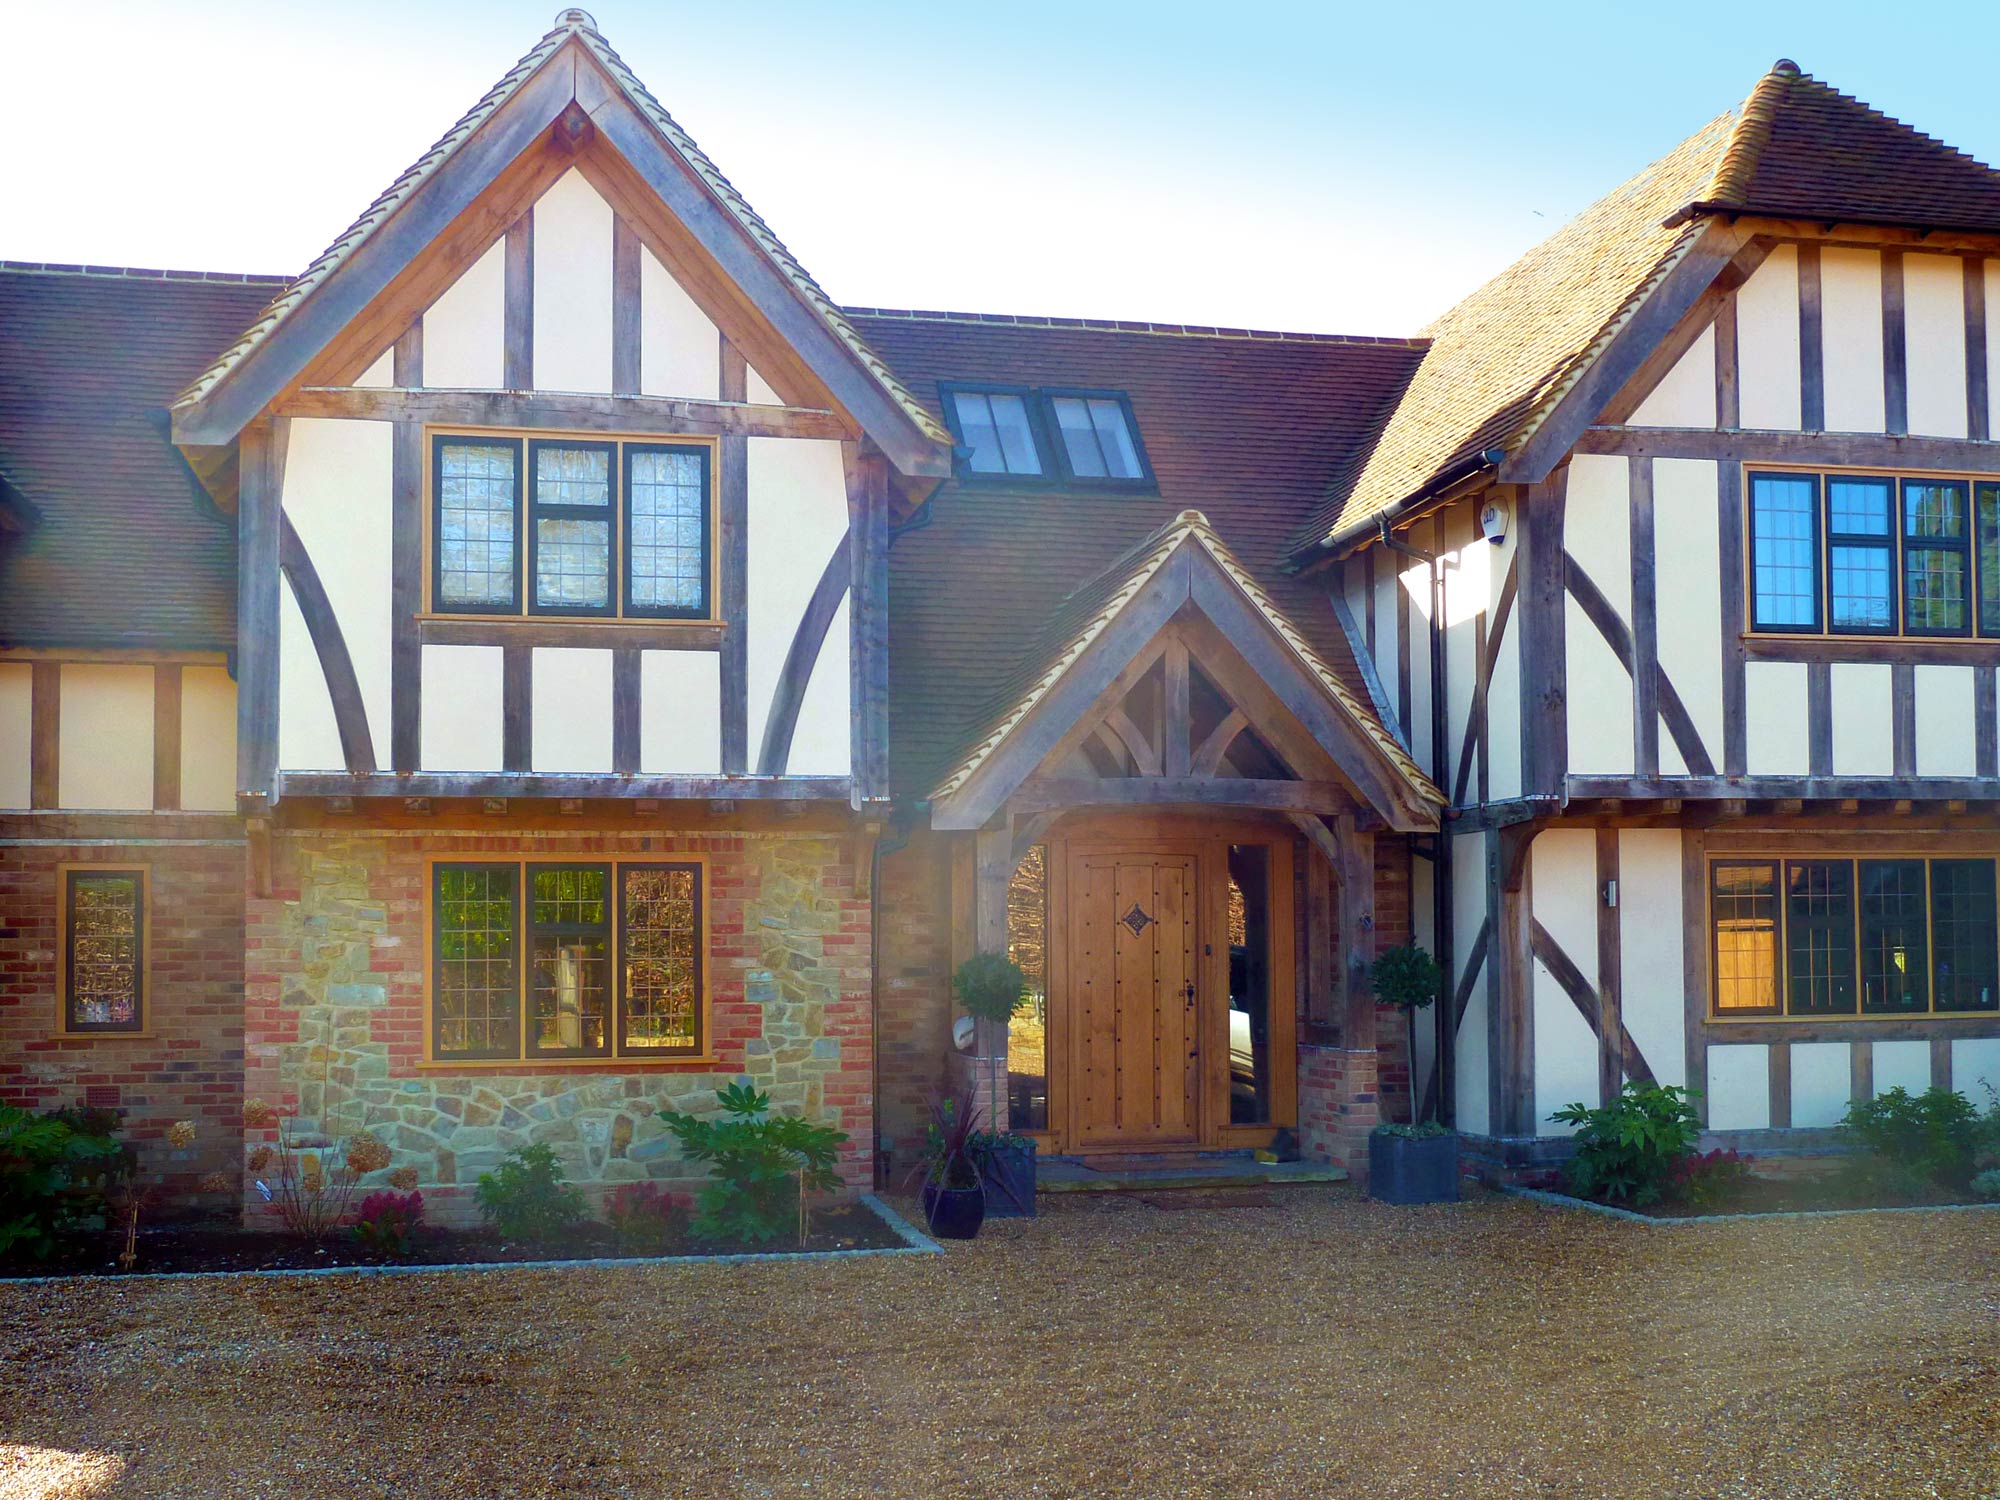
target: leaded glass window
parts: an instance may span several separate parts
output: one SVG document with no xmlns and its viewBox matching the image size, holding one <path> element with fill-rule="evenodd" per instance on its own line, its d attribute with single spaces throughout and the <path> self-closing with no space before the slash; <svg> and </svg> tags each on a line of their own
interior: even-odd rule
<svg viewBox="0 0 2000 1500">
<path fill-rule="evenodd" d="M 145 873 L 134 868 L 66 871 L 64 895 L 64 1029 L 71 1031 L 139 1031 L 144 1025 L 145 929 Z"/>
<path fill-rule="evenodd" d="M 441 864 L 434 867 L 433 918 L 433 1037 L 436 1056 L 475 1059 L 511 1058 L 520 1055 L 516 893 L 519 869 L 511 864 Z"/>
<path fill-rule="evenodd" d="M 1964 634 L 1969 630 L 1970 578 L 1966 484 L 1962 481 L 1921 482 L 1906 480 L 1902 484 L 1904 531 L 1905 629 L 1912 634 Z"/>
<path fill-rule="evenodd" d="M 1818 481 L 1813 475 L 1753 474 L 1751 488 L 1752 627 L 1762 630 L 1820 630 L 1819 579 Z"/>
<path fill-rule="evenodd" d="M 1975 499 L 1977 530 L 1978 633 L 1983 636 L 2000 635 L 2000 484 L 1982 483 L 1976 486 Z"/>
<path fill-rule="evenodd" d="M 518 444 L 509 439 L 439 438 L 434 447 L 436 501 L 434 592 L 438 609 L 511 612 L 519 607 L 518 519 L 519 505 Z"/>
<path fill-rule="evenodd" d="M 1768 862 L 1716 864 L 1712 870 L 1711 904 L 1716 985 L 1716 1010 L 1721 1013 L 1769 1012 L 1778 1009 L 1776 865 Z"/>
<path fill-rule="evenodd" d="M 1942 860 L 1931 861 L 1931 905 L 1934 1008 L 1939 1011 L 1993 1011 L 2000 1008 L 2000 972 L 1996 972 L 1996 950 L 2000 945 L 2000 931 L 1996 931 L 1996 891 L 1994 862 L 1982 859 Z"/>
<path fill-rule="evenodd" d="M 663 1053 L 697 1053 L 701 1047 L 702 915 L 699 869 L 688 865 L 627 865 L 620 869 L 620 928 L 622 1012 L 621 1047 L 628 1052 Z"/>
<path fill-rule="evenodd" d="M 1796 1015 L 1852 1014 L 1855 1009 L 1855 915 L 1852 862 L 1843 860 L 1825 861 L 1789 861 L 1785 864 L 1787 1012 Z"/>
<path fill-rule="evenodd" d="M 626 606 L 629 614 L 704 617 L 709 613 L 708 591 L 710 534 L 708 511 L 708 451 L 702 448 L 627 445 L 627 569 Z"/>
<path fill-rule="evenodd" d="M 1893 483 L 1889 480 L 1841 475 L 1827 479 L 1830 623 L 1835 632 L 1895 633 L 1897 625 Z"/>
<path fill-rule="evenodd" d="M 529 444 L 533 462 L 532 520 L 534 528 L 532 605 L 537 612 L 571 614 L 609 614 L 612 607 L 612 563 L 613 543 L 612 470 L 616 446 L 609 443 L 561 443 L 537 441 Z"/>
<path fill-rule="evenodd" d="M 437 1060 L 510 1061 L 699 1055 L 704 1048 L 705 936 L 703 873 L 700 863 L 467 862 L 435 865 L 432 893 L 432 1054 Z"/>
<path fill-rule="evenodd" d="M 1866 861 L 1859 861 L 1862 1010 L 1868 1013 L 1903 1013 L 1928 1009 L 1928 955 L 1925 868 L 1923 860 Z"/>
</svg>

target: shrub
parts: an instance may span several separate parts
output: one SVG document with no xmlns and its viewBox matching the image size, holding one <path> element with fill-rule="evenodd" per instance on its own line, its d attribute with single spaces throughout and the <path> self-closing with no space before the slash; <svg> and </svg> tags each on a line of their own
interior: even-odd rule
<svg viewBox="0 0 2000 1500">
<path fill-rule="evenodd" d="M 116 1140 L 117 1116 L 105 1111 L 63 1110 L 37 1114 L 12 1106 L 0 1106 L 0 1256 L 26 1255 L 45 1259 L 69 1235 L 105 1225 L 108 1194 L 132 1173 L 132 1153 Z"/>
<path fill-rule="evenodd" d="M 1974 1196 L 1982 1201 L 2000 1201 L 2000 1167 L 1980 1172 L 1972 1180 L 1970 1186 Z"/>
<path fill-rule="evenodd" d="M 1628 1081 L 1614 1099 L 1597 1109 L 1576 1102 L 1554 1113 L 1553 1121 L 1576 1125 L 1574 1155 L 1565 1167 L 1565 1180 L 1576 1195 L 1615 1204 L 1646 1205 L 1659 1201 L 1678 1162 L 1691 1155 L 1699 1133 L 1699 1120 L 1688 1089 Z"/>
<path fill-rule="evenodd" d="M 368 1250 L 386 1257 L 399 1258 L 407 1253 L 415 1230 L 421 1225 L 423 1217 L 423 1198 L 420 1192 L 376 1191 L 363 1198 L 356 1211 L 352 1231 L 357 1241 Z"/>
<path fill-rule="evenodd" d="M 1405 1012 L 1411 1012 L 1428 1007 L 1440 997 L 1444 981 L 1443 970 L 1426 949 L 1413 943 L 1386 949 L 1375 959 L 1370 972 L 1374 993 L 1380 1002 Z"/>
<path fill-rule="evenodd" d="M 1007 1021 L 1019 1006 L 1028 986 L 1026 973 L 1000 952 L 979 952 L 964 961 L 953 974 L 953 988 L 962 1008 L 975 1018 L 991 1021 Z"/>
<path fill-rule="evenodd" d="M 492 1172 L 479 1175 L 475 1196 L 482 1215 L 505 1239 L 532 1242 L 556 1238 L 575 1227 L 586 1215 L 582 1191 L 568 1184 L 560 1162 L 550 1145 L 539 1143 L 510 1152 Z"/>
<path fill-rule="evenodd" d="M 834 1128 L 814 1125 L 798 1116 L 769 1114 L 769 1096 L 746 1084 L 733 1084 L 716 1092 L 725 1118 L 714 1120 L 670 1110 L 657 1113 L 690 1161 L 710 1163 L 710 1177 L 697 1194 L 693 1224 L 698 1233 L 717 1238 L 769 1242 L 796 1228 L 801 1245 L 805 1241 L 806 1192 L 838 1186 L 834 1163 L 847 1134 Z"/>
<path fill-rule="evenodd" d="M 1679 1202 L 1698 1209 L 1708 1209 L 1731 1200 L 1742 1188 L 1750 1174 L 1753 1158 L 1731 1148 L 1683 1156 L 1669 1168 L 1667 1194 Z"/>
<path fill-rule="evenodd" d="M 1870 1099 L 1852 1102 L 1841 1122 L 1842 1136 L 1857 1142 L 1866 1153 L 1901 1168 L 1936 1191 L 1963 1192 L 1973 1176 L 1987 1127 L 1968 1098 L 1954 1091 L 1934 1087 L 1917 1096 L 1898 1086 Z"/>
<path fill-rule="evenodd" d="M 609 1194 L 605 1201 L 605 1217 L 616 1243 L 622 1248 L 656 1248 L 671 1239 L 678 1213 L 671 1197 L 653 1182 L 635 1182 L 622 1185 Z"/>
<path fill-rule="evenodd" d="M 1385 1122 L 1374 1127 L 1372 1134 L 1402 1139 L 1423 1140 L 1454 1134 L 1451 1129 L 1435 1119 L 1417 1123 Z"/>
</svg>

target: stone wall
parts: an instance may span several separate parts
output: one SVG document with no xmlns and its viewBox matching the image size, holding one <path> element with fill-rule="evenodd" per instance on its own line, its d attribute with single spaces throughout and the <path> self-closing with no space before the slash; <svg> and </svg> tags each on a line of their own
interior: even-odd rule
<svg viewBox="0 0 2000 1500">
<path fill-rule="evenodd" d="M 598 1193 L 620 1183 L 652 1179 L 691 1186 L 706 1173 L 683 1163 L 654 1113 L 662 1107 L 712 1112 L 718 1087 L 743 1079 L 771 1093 L 774 1105 L 847 1130 L 841 1176 L 854 1189 L 869 1186 L 872 1143 L 869 902 L 858 895 L 850 852 L 835 834 L 815 833 L 464 832 L 380 830 L 279 832 L 274 839 L 274 893 L 248 903 L 245 1093 L 293 1115 L 288 1128 L 302 1139 L 336 1142 L 366 1128 L 392 1147 L 394 1168 L 414 1168 L 434 1219 L 469 1218 L 471 1188 L 506 1152 L 535 1142 L 554 1146 L 571 1179 Z M 706 858 L 710 1061 L 666 1064 L 622 1060 L 584 1065 L 424 1063 L 428 860 L 524 857 L 537 860 L 692 857 Z M 245 1199 L 255 1221 L 262 1199 L 247 1177 Z"/>
<path fill-rule="evenodd" d="M 125 1121 L 124 1137 L 137 1147 L 139 1179 L 155 1189 L 155 1214 L 173 1216 L 193 1210 L 234 1210 L 241 1148 L 242 1005 L 244 852 L 240 832 L 229 820 L 216 819 L 208 834 L 119 845 L 0 842 L 0 1103 L 42 1109 L 88 1104 L 119 1110 Z M 61 867 L 67 864 L 145 866 L 150 880 L 149 955 L 141 1035 L 61 1036 L 57 972 Z M 165 1139 L 169 1125 L 184 1118 L 198 1125 L 194 1145 L 176 1150 Z"/>
</svg>

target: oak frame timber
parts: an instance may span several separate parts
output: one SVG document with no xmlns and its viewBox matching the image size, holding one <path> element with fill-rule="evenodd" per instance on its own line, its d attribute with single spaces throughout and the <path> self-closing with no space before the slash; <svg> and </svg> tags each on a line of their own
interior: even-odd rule
<svg viewBox="0 0 2000 1500">
<path fill-rule="evenodd" d="M 773 437 L 845 440 L 854 436 L 851 424 L 834 412 L 811 408 L 645 395 L 405 387 L 305 386 L 273 403 L 272 411 L 284 416 L 404 422 L 500 430 L 551 429 L 594 435 Z"/>
</svg>

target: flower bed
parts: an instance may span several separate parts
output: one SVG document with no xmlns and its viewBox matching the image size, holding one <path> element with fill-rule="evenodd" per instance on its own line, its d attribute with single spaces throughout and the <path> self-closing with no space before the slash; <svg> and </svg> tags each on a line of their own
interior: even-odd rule
<svg viewBox="0 0 2000 1500">
<path fill-rule="evenodd" d="M 400 1253 L 383 1253 L 349 1235 L 333 1236 L 317 1248 L 295 1237 L 222 1225 L 175 1226 L 143 1231 L 138 1237 L 134 1274 L 221 1271 L 314 1270 L 363 1266 L 433 1266 L 573 1260 L 615 1260 L 689 1255 L 788 1254 L 902 1248 L 907 1241 L 881 1216 L 862 1203 L 815 1210 L 805 1244 L 707 1238 L 679 1228 L 638 1243 L 616 1237 L 607 1225 L 588 1223 L 544 1240 L 509 1240 L 489 1229 L 418 1228 Z M 16 1258 L 0 1260 L 0 1279 L 61 1275 L 121 1276 L 122 1234 L 76 1240 L 48 1259 Z"/>
<path fill-rule="evenodd" d="M 1611 1204 L 1572 1193 L 1559 1173 L 1543 1174 L 1521 1185 L 1540 1198 L 1664 1222 L 1763 1215 L 1938 1208 L 2000 1208 L 2000 1204 L 1982 1200 L 1969 1193 L 1904 1193 L 1863 1190 L 1837 1170 L 1769 1175 L 1753 1171 L 1728 1191 L 1701 1203 L 1672 1197 L 1642 1204 Z"/>
</svg>

